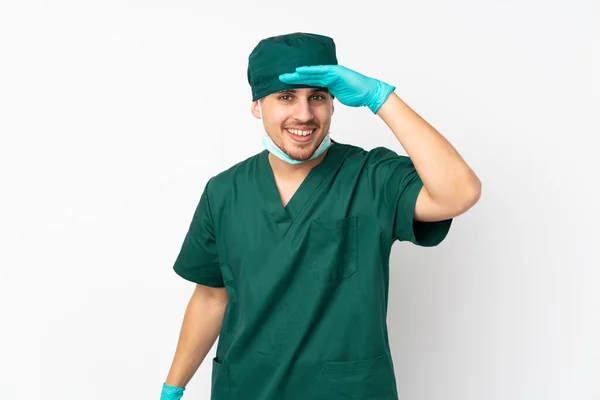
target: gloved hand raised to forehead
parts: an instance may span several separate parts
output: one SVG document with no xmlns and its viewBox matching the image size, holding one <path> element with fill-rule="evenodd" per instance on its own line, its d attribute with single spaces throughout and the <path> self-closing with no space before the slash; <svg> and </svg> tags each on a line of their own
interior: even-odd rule
<svg viewBox="0 0 600 400">
<path fill-rule="evenodd" d="M 343 104 L 353 107 L 367 106 L 375 114 L 395 88 L 395 87 L 379 80 L 366 76 L 341 65 L 320 65 L 316 66 L 305 66 L 297 67 L 294 72 L 279 75 L 279 80 L 285 83 L 294 84 L 304 84 L 312 86 L 327 87 L 330 92 Z"/>
</svg>

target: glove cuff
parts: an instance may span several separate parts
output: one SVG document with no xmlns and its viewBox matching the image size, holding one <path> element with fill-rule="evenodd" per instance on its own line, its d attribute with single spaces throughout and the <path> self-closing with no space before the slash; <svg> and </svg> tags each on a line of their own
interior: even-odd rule
<svg viewBox="0 0 600 400">
<path fill-rule="evenodd" d="M 379 109 L 384 103 L 392 92 L 396 89 L 396 87 L 379 80 L 376 80 L 376 85 L 375 94 L 372 99 L 367 106 L 371 110 L 375 115 Z"/>
<path fill-rule="evenodd" d="M 185 386 L 184 388 L 175 387 L 175 386 L 166 385 L 166 383 L 163 383 L 161 395 L 160 400 L 178 400 L 182 397 L 185 390 Z"/>
</svg>

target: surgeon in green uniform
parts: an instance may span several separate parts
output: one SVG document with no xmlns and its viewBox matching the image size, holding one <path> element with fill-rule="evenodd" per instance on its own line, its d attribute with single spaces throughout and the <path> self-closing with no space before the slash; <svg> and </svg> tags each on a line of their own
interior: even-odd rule
<svg viewBox="0 0 600 400">
<path fill-rule="evenodd" d="M 481 182 L 446 139 L 399 98 L 395 87 L 338 64 L 334 40 L 327 36 L 298 32 L 262 39 L 249 56 L 248 79 L 252 92 L 251 114 L 264 122 L 263 150 L 207 180 L 173 268 L 177 274 L 196 285 L 186 312 L 174 360 L 162 390 L 161 400 L 177 400 L 218 337 L 216 356 L 212 359 L 211 400 L 398 400 L 397 389 L 386 324 L 388 300 L 390 250 L 395 241 L 407 241 L 420 246 L 437 246 L 447 235 L 453 219 L 473 206 L 480 198 Z M 382 119 L 409 155 L 403 156 L 383 146 L 368 150 L 343 142 L 343 133 L 331 139 L 330 128 L 335 99 L 347 107 L 365 107 Z"/>
</svg>

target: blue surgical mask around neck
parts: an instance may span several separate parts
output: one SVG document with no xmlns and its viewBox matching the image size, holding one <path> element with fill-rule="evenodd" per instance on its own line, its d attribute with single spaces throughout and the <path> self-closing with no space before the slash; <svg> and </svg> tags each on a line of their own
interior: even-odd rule
<svg viewBox="0 0 600 400">
<path fill-rule="evenodd" d="M 285 153 L 273 142 L 269 136 L 265 133 L 262 140 L 263 146 L 271 153 L 283 161 L 292 164 L 300 164 L 305 162 L 311 160 L 318 158 L 321 154 L 330 147 L 331 143 L 330 137 L 329 133 L 326 135 L 319 146 L 308 160 L 296 160 L 292 158 Z"/>
<path fill-rule="evenodd" d="M 329 131 L 311 157 L 307 160 L 296 160 L 292 158 L 281 150 L 271 139 L 265 131 L 262 141 L 264 148 L 277 157 L 283 161 L 290 164 L 300 164 L 305 162 L 311 160 L 318 158 L 321 154 L 330 147 L 331 143 Z M 262 116 L 262 112 L 260 109 L 260 101 L 258 105 L 261 112 L 261 118 Z"/>
</svg>

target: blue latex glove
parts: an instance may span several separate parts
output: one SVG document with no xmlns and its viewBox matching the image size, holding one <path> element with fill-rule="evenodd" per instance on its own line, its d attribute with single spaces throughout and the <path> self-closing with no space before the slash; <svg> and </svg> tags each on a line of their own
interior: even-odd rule
<svg viewBox="0 0 600 400">
<path fill-rule="evenodd" d="M 163 385 L 160 400 L 180 400 L 182 397 L 185 390 L 185 388 L 179 388 L 174 386 L 170 386 L 163 383 Z"/>
<path fill-rule="evenodd" d="M 395 89 L 395 87 L 376 79 L 368 77 L 341 65 L 319 65 L 315 66 L 306 66 L 296 67 L 295 72 L 282 74 L 279 76 L 279 80 L 285 83 L 294 84 L 305 84 L 311 86 L 327 87 L 330 92 L 343 104 L 353 107 L 357 107 L 366 106 L 375 114 L 388 97 Z"/>
</svg>

